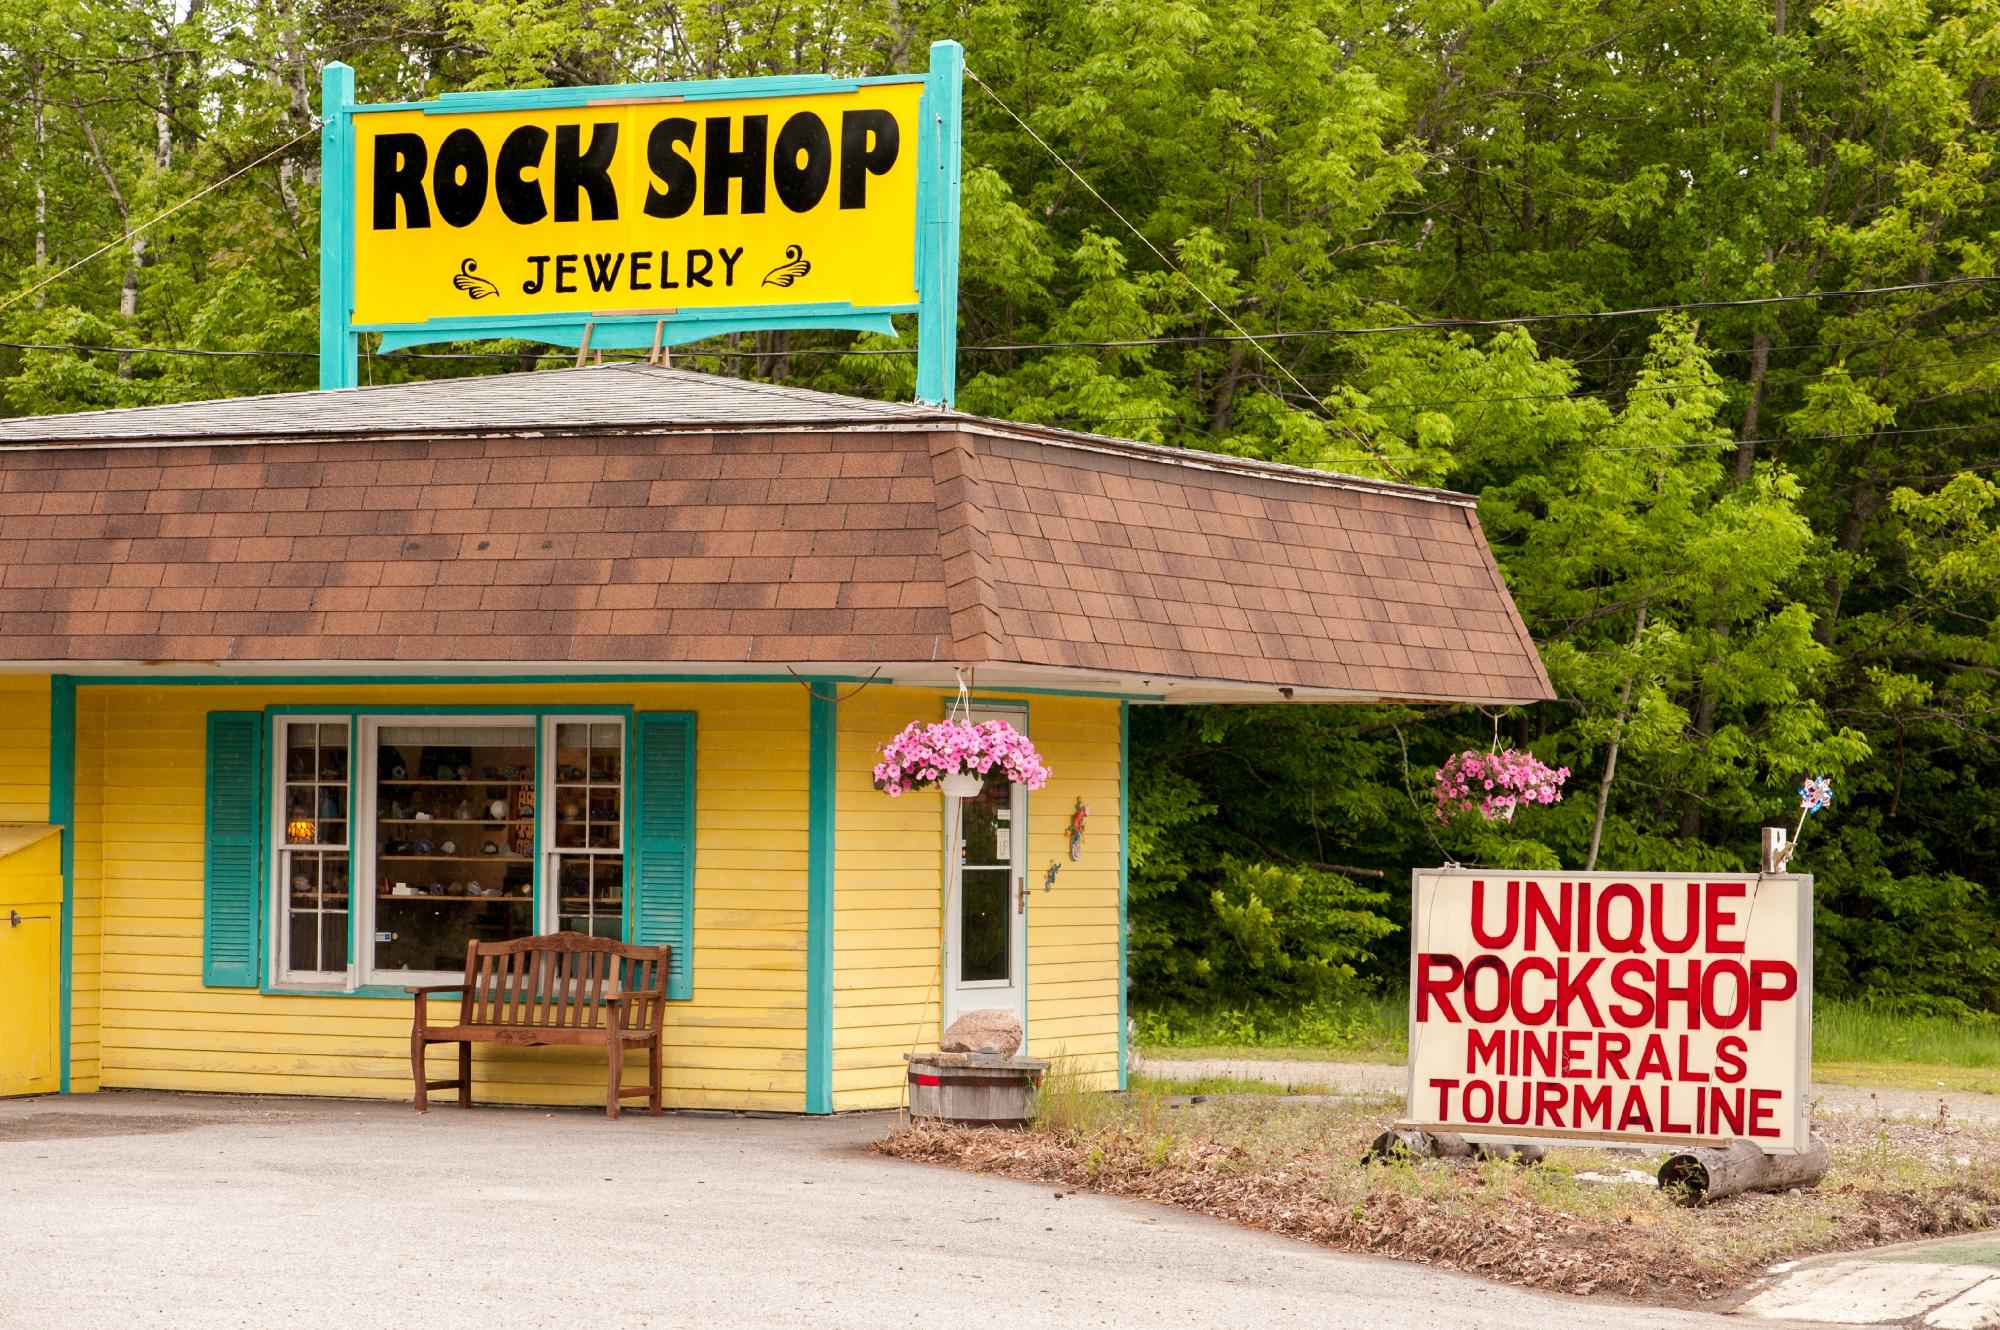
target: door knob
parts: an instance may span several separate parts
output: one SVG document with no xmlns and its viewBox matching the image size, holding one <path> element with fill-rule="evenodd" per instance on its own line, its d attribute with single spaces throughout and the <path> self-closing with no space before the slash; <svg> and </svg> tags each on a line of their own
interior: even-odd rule
<svg viewBox="0 0 2000 1330">
<path fill-rule="evenodd" d="M 50 916 L 23 916 L 16 910 L 10 908 L 8 916 L 9 927 L 16 927 L 25 922 L 38 920 L 43 921 L 49 920 Z"/>
</svg>

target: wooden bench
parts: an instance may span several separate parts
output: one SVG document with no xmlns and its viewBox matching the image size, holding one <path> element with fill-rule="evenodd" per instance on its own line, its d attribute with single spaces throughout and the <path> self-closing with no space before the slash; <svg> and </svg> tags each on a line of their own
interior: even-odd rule
<svg viewBox="0 0 2000 1330">
<path fill-rule="evenodd" d="M 629 945 L 572 931 L 499 942 L 469 941 L 464 983 L 408 988 L 415 999 L 411 1052 L 415 1110 L 427 1112 L 429 1089 L 457 1088 L 460 1108 L 471 1107 L 471 1044 L 484 1041 L 517 1047 L 556 1045 L 603 1045 L 608 1051 L 607 1117 L 619 1118 L 622 1098 L 645 1095 L 651 1115 L 662 1113 L 662 1038 L 671 947 Z M 440 1043 L 459 1044 L 457 1079 L 427 1080 L 425 1058 L 428 1046 Z M 426 1004 L 430 994 L 462 993 L 457 1024 L 430 1026 Z M 643 1045 L 648 1057 L 647 1085 L 628 1089 L 622 1086 L 626 1049 Z"/>
</svg>

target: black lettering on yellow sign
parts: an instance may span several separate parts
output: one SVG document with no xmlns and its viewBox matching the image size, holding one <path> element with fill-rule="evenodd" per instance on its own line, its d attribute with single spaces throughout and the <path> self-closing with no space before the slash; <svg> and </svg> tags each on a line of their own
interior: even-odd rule
<svg viewBox="0 0 2000 1330">
<path fill-rule="evenodd" d="M 700 200 L 704 216 L 751 215 L 766 213 L 770 191 L 789 212 L 805 213 L 819 206 L 837 175 L 837 206 L 843 210 L 865 209 L 868 178 L 888 174 L 902 151 L 895 115 L 879 108 L 842 111 L 837 148 L 824 118 L 807 110 L 787 117 L 773 140 L 766 114 L 706 117 L 704 125 L 684 116 L 664 117 L 646 135 L 647 188 L 639 207 L 648 218 L 671 219 L 686 215 Z M 374 230 L 428 229 L 434 213 L 447 227 L 464 228 L 479 219 L 490 198 L 514 224 L 617 220 L 621 210 L 613 170 L 620 135 L 617 122 L 556 125 L 553 138 L 546 129 L 528 124 L 512 129 L 489 159 L 488 144 L 470 127 L 451 131 L 433 156 L 422 134 L 389 132 L 375 137 L 371 213 Z M 693 148 L 700 127 L 704 146 L 698 166 Z"/>
<path fill-rule="evenodd" d="M 548 288 L 557 293 L 675 290 L 689 288 L 733 287 L 743 246 L 731 248 L 693 248 L 677 252 L 644 250 L 528 255 L 525 260 L 534 266 L 534 275 L 521 284 L 522 293 L 533 296 Z M 722 266 L 720 283 L 713 278 L 718 258 Z"/>
</svg>

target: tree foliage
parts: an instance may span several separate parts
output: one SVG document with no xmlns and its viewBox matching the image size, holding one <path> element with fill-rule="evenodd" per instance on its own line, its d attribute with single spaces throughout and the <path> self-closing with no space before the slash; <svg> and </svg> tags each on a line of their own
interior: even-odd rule
<svg viewBox="0 0 2000 1330">
<path fill-rule="evenodd" d="M 1443 707 L 1135 713 L 1134 974 L 1142 994 L 1282 993 L 1395 974 L 1403 873 L 1424 861 L 1742 869 L 1803 774 L 1832 773 L 1841 797 L 1800 853 L 1820 878 L 1820 991 L 1990 1006 L 2000 1002 L 1998 775 L 2000 492 L 1994 485 L 1996 104 L 2000 11 L 1994 0 L 1717 0 L 1670 6 L 1630 0 L 1238 0 L 732 1 L 592 0 L 0 0 L 0 302 L 19 294 L 159 211 L 275 150 L 271 160 L 0 313 L 0 406 L 17 413 L 304 388 L 314 381 L 318 66 L 346 59 L 370 101 L 470 88 L 817 71 L 865 75 L 913 68 L 938 36 L 963 40 L 971 69 L 1096 190 L 1088 189 L 976 84 L 968 88 L 960 401 L 974 411 L 1471 491 L 1560 697 L 1497 719 Z M 690 364 L 869 395 L 909 394 L 908 329 L 898 338 L 763 334 L 709 343 Z M 1434 823 L 1424 791 L 1444 755 L 1507 741 L 1576 772 L 1567 801 L 1501 826 Z M 372 380 L 524 369 L 540 347 L 484 344 L 479 360 L 370 355 Z M 1417 323 L 1596 313 L 1664 304 L 1684 312 L 1353 333 Z M 1757 304 L 1782 293 L 1889 291 Z M 175 357 L 136 346 L 242 354 Z"/>
</svg>

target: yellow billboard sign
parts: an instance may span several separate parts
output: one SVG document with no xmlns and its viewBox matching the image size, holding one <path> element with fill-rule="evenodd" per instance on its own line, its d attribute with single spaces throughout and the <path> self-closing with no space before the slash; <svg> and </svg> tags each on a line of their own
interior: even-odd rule
<svg viewBox="0 0 2000 1330">
<path fill-rule="evenodd" d="M 636 101 L 564 109 L 441 114 L 409 109 L 356 116 L 354 321 L 360 325 L 416 323 L 442 315 L 607 314 L 818 303 L 832 297 L 860 306 L 915 305 L 918 108 L 922 85 L 905 83 L 816 96 L 758 97 L 716 102 Z"/>
<path fill-rule="evenodd" d="M 429 342 L 503 338 L 602 349 L 675 346 L 733 331 L 843 329 L 895 334 L 893 315 L 917 315 L 920 400 L 950 403 L 954 377 L 962 53 L 955 42 L 936 43 L 928 73 L 843 79 L 813 75 L 669 84 L 461 93 L 419 103 L 356 104 L 352 69 L 330 64 L 324 73 L 321 386 L 354 386 L 363 334 L 384 352 Z"/>
</svg>

